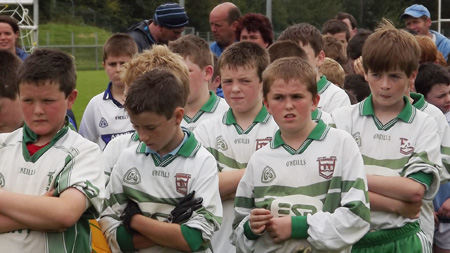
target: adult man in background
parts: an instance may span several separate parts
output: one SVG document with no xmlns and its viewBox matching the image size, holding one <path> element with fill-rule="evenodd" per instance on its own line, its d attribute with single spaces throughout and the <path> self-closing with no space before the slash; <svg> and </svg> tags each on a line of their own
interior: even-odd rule
<svg viewBox="0 0 450 253">
<path fill-rule="evenodd" d="M 142 21 L 134 24 L 127 29 L 126 33 L 130 35 L 135 41 L 138 47 L 138 51 L 139 53 L 146 49 L 150 49 L 153 44 L 168 44 L 169 41 L 175 40 L 180 37 L 185 28 L 188 23 L 188 17 L 185 11 L 185 9 L 176 3 L 166 3 L 157 7 L 153 16 L 153 19 Z"/>
<path fill-rule="evenodd" d="M 239 19 L 241 15 L 240 11 L 238 7 L 232 3 L 228 2 L 225 2 L 218 5 L 210 12 L 210 16 L 209 20 L 210 22 L 211 30 L 214 36 L 215 42 L 210 45 L 211 51 L 219 57 L 225 48 L 229 46 L 236 41 L 236 31 Z"/>
<path fill-rule="evenodd" d="M 404 13 L 400 17 L 400 19 L 404 20 L 406 27 L 415 31 L 420 35 L 425 35 L 431 38 L 435 43 L 437 48 L 443 55 L 446 61 L 450 53 L 450 40 L 441 34 L 436 31 L 430 30 L 431 22 L 430 13 L 426 7 L 422 5 L 415 4 L 405 9 Z"/>
<path fill-rule="evenodd" d="M 340 12 L 336 14 L 335 18 L 342 21 L 346 23 L 349 29 L 350 37 L 351 38 L 356 34 L 357 30 L 357 22 L 356 20 L 351 14 L 343 12 Z"/>
</svg>

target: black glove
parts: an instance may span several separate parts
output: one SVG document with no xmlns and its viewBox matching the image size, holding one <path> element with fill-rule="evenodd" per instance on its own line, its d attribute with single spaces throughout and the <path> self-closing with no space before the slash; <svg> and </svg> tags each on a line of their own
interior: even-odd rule
<svg viewBox="0 0 450 253">
<path fill-rule="evenodd" d="M 174 209 L 171 212 L 167 220 L 170 223 L 176 223 L 178 224 L 190 218 L 192 214 L 195 210 L 197 210 L 202 207 L 203 198 L 201 197 L 197 198 L 193 198 L 195 194 L 195 190 L 181 199 Z"/>
<path fill-rule="evenodd" d="M 131 227 L 131 220 L 134 215 L 141 214 L 142 216 L 142 212 L 139 207 L 137 203 L 132 200 L 129 199 L 123 213 L 120 217 L 126 229 L 130 232 L 134 232 L 134 231 Z"/>
</svg>

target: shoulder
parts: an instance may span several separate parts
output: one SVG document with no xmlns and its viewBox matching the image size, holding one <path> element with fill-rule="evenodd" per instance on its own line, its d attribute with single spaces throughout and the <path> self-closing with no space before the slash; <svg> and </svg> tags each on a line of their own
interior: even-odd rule
<svg viewBox="0 0 450 253">
<path fill-rule="evenodd" d="M 4 147 L 8 146 L 9 143 L 13 144 L 14 143 L 21 142 L 22 140 L 23 132 L 23 128 L 19 128 L 12 132 L 8 133 L 0 133 L 0 147 L 2 146 Z"/>
<path fill-rule="evenodd" d="M 101 152 L 99 146 L 95 143 L 91 141 L 86 139 L 76 132 L 70 129 L 69 129 L 63 138 L 62 138 L 55 144 L 63 146 L 67 148 L 75 148 L 79 150 L 79 153 L 84 153 L 88 154 L 91 152 L 96 152 L 91 154 L 96 156 L 96 153 L 101 154 Z"/>
</svg>

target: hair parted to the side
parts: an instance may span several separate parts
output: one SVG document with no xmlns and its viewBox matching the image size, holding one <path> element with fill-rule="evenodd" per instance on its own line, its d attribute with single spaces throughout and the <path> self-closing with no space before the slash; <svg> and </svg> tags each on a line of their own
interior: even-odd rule
<svg viewBox="0 0 450 253">
<path fill-rule="evenodd" d="M 127 34 L 121 33 L 116 33 L 109 37 L 105 43 L 103 47 L 103 63 L 110 57 L 114 57 L 127 56 L 132 57 L 138 53 L 137 45 L 132 37 Z"/>
<path fill-rule="evenodd" d="M 305 52 L 298 44 L 292 41 L 288 40 L 281 41 L 279 40 L 270 46 L 269 46 L 267 50 L 269 54 L 271 63 L 278 59 L 288 57 L 298 57 L 303 59 L 308 60 L 307 56 Z"/>
<path fill-rule="evenodd" d="M 270 46 L 273 42 L 273 30 L 272 25 L 270 21 L 267 17 L 262 14 L 258 13 L 247 13 L 239 19 L 239 23 L 237 27 L 236 34 L 236 38 L 239 39 L 241 34 L 242 29 L 246 28 L 250 32 L 260 32 L 262 38 L 264 42 L 265 42 Z"/>
<path fill-rule="evenodd" d="M 132 58 L 130 62 L 124 64 L 123 69 L 120 74 L 121 81 L 127 86 L 130 86 L 135 79 L 139 76 L 148 71 L 157 68 L 162 69 L 166 69 L 170 71 L 179 78 L 185 88 L 186 96 L 189 94 L 190 81 L 189 76 L 189 72 L 187 67 L 183 61 L 183 58 L 179 55 L 171 51 L 167 46 L 163 45 L 154 45 L 151 49 L 145 50 L 141 53 Z"/>
<path fill-rule="evenodd" d="M 240 41 L 242 42 L 235 43 L 225 49 L 221 55 L 219 59 L 219 69 L 221 74 L 223 68 L 236 69 L 237 67 L 252 68 L 256 68 L 257 74 L 260 80 L 262 80 L 262 73 L 269 64 L 269 56 L 267 50 L 255 43 L 246 41 Z"/>
<path fill-rule="evenodd" d="M 14 100 L 17 98 L 19 91 L 18 86 L 18 82 L 17 71 L 22 63 L 22 62 L 16 55 L 11 52 L 7 50 L 0 50 L 0 98 L 8 98 Z"/>
<path fill-rule="evenodd" d="M 417 76 L 415 80 L 415 88 L 417 92 L 422 94 L 426 97 L 429 92 L 434 85 L 441 84 L 445 84 L 450 85 L 450 72 L 446 68 L 439 64 L 430 62 L 426 62 L 419 66 L 419 70 Z"/>
<path fill-rule="evenodd" d="M 171 71 L 167 69 L 159 69 L 155 68 L 146 72 L 135 79 L 127 92 L 124 106 L 128 112 L 137 115 L 144 112 L 153 112 L 159 115 L 162 115 L 169 119 L 173 116 L 173 113 L 177 107 L 184 107 L 186 103 L 187 98 L 184 85 L 181 82 L 178 77 L 171 73 Z"/>
<path fill-rule="evenodd" d="M 47 84 L 49 82 L 60 86 L 60 91 L 64 92 L 66 98 L 76 87 L 76 72 L 73 57 L 59 50 L 49 49 L 37 49 L 30 55 L 29 55 L 20 67 L 18 71 L 19 86 L 25 83 L 39 86 Z"/>
<path fill-rule="evenodd" d="M 278 40 L 290 40 L 296 43 L 302 43 L 302 45 L 307 45 L 309 44 L 314 51 L 316 57 L 323 49 L 323 41 L 321 32 L 317 28 L 310 24 L 306 23 L 300 23 L 291 26 L 287 28 L 282 32 L 278 38 Z"/>
<path fill-rule="evenodd" d="M 194 35 L 190 34 L 181 37 L 174 41 L 170 41 L 168 46 L 171 51 L 180 55 L 185 59 L 189 57 L 190 61 L 198 65 L 202 69 L 209 65 L 213 67 L 213 55 L 210 49 L 209 45 L 204 39 Z"/>
<path fill-rule="evenodd" d="M 287 83 L 291 80 L 297 80 L 301 82 L 307 86 L 307 90 L 308 90 L 314 98 L 317 94 L 316 70 L 313 67 L 307 60 L 296 57 L 289 57 L 285 58 L 281 58 L 275 61 L 269 65 L 263 73 L 263 95 L 266 100 L 271 87 L 276 80 L 281 79 Z"/>
<path fill-rule="evenodd" d="M 385 72 L 399 70 L 404 72 L 409 77 L 418 68 L 421 53 L 419 44 L 413 35 L 404 30 L 398 29 L 389 21 L 385 19 L 383 19 L 376 31 L 368 37 L 364 45 L 362 55 L 362 61 L 364 70 L 367 74 L 368 70 L 375 72 Z"/>
</svg>

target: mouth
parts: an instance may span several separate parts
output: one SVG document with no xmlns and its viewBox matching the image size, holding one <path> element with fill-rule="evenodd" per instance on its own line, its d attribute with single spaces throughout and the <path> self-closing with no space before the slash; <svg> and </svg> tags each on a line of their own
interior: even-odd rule
<svg viewBox="0 0 450 253">
<path fill-rule="evenodd" d="M 288 114 L 283 117 L 286 119 L 294 119 L 296 116 L 293 114 Z"/>
</svg>

